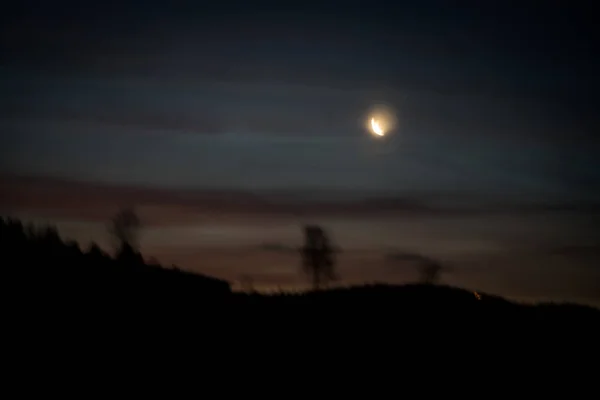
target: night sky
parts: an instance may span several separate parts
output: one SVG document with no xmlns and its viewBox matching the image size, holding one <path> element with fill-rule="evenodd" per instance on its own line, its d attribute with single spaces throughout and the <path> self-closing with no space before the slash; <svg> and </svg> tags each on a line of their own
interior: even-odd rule
<svg viewBox="0 0 600 400">
<path fill-rule="evenodd" d="M 459 254 L 461 265 L 483 265 L 468 258 L 486 249 L 485 265 L 505 264 L 511 253 L 528 265 L 540 264 L 531 254 L 549 254 L 554 247 L 582 245 L 586 248 L 552 270 L 527 273 L 538 286 L 515 290 L 526 279 L 497 267 L 493 275 L 449 278 L 522 296 L 586 296 L 600 287 L 600 272 L 587 264 L 599 255 L 596 204 L 600 204 L 599 59 L 592 2 L 571 2 L 561 7 L 537 2 L 477 1 L 452 4 L 446 1 L 391 2 L 367 1 L 313 2 L 145 2 L 124 1 L 115 6 L 96 1 L 21 1 L 2 9 L 0 53 L 0 208 L 8 213 L 56 223 L 77 240 L 103 242 L 102 223 L 120 204 L 136 204 L 147 224 L 143 248 L 161 259 L 235 280 L 238 274 L 254 274 L 266 282 L 298 282 L 296 261 L 282 261 L 259 246 L 271 240 L 295 247 L 301 239 L 298 227 L 309 218 L 324 224 L 348 251 L 370 251 L 372 259 L 348 256 L 348 278 L 398 280 L 380 260 L 396 248 L 406 248 L 440 257 Z M 536 216 L 512 213 L 510 221 L 492 215 L 493 223 L 458 215 L 437 219 L 426 213 L 438 207 L 464 206 L 484 208 L 496 203 L 511 208 L 523 202 L 559 206 L 574 214 Z M 394 111 L 398 124 L 382 141 L 370 135 L 365 126 L 370 110 L 382 103 Z M 247 265 L 236 264 L 236 252 L 261 253 Z M 567 289 L 552 285 L 566 276 L 576 277 Z M 366 272 L 361 262 L 379 265 Z"/>
</svg>

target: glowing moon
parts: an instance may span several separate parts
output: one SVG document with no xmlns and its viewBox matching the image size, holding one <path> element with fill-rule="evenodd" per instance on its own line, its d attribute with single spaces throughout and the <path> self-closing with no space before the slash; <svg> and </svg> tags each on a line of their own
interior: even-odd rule
<svg viewBox="0 0 600 400">
<path fill-rule="evenodd" d="M 373 134 L 377 135 L 378 136 L 384 136 L 385 133 L 382 127 L 381 126 L 380 122 L 375 119 L 376 118 L 371 118 L 371 127 Z"/>
<path fill-rule="evenodd" d="M 396 114 L 392 107 L 382 104 L 376 104 L 368 110 L 363 121 L 366 131 L 376 138 L 383 140 L 384 137 L 395 134 L 397 122 Z"/>
</svg>

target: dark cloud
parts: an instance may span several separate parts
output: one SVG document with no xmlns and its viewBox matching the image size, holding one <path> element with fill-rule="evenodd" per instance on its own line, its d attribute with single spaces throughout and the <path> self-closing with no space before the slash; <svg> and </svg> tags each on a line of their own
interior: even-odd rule
<svg viewBox="0 0 600 400">
<path fill-rule="evenodd" d="M 264 243 L 257 247 L 258 248 L 265 251 L 280 253 L 298 253 L 299 249 L 295 247 L 279 243 Z"/>
<path fill-rule="evenodd" d="M 428 256 L 416 253 L 411 252 L 399 251 L 394 251 L 396 252 L 389 253 L 384 256 L 389 261 L 404 263 L 407 263 L 411 265 L 421 266 L 422 265 L 438 265 L 441 269 L 441 263 Z"/>
<path fill-rule="evenodd" d="M 523 216 L 541 214 L 580 213 L 584 215 L 598 212 L 598 205 L 557 204 L 526 206 L 510 203 L 487 206 L 480 201 L 475 201 L 474 205 L 455 206 L 437 205 L 426 196 L 409 198 L 403 197 L 373 198 L 371 194 L 347 196 L 334 190 L 307 197 L 306 190 L 256 191 L 204 189 L 192 190 L 159 189 L 141 186 L 129 186 L 79 182 L 52 178 L 17 176 L 4 174 L 0 176 L 0 207 L 6 210 L 36 210 L 70 217 L 98 219 L 104 220 L 124 204 L 142 207 L 168 207 L 194 213 L 212 215 L 223 215 L 290 216 L 312 218 L 319 216 L 326 217 L 351 217 L 392 215 L 396 218 L 419 216 L 452 217 L 502 214 Z M 391 251 L 385 257 L 391 261 L 428 262 L 426 256 L 409 252 Z M 290 251 L 289 247 L 281 243 L 269 242 L 260 246 L 263 250 L 276 251 Z M 598 235 L 596 229 L 581 226 L 582 231 Z"/>
<path fill-rule="evenodd" d="M 401 201 L 390 201 L 395 206 L 383 208 L 366 201 L 358 200 L 351 201 L 325 202 L 317 200 L 308 203 L 305 199 L 294 201 L 281 201 L 282 196 L 276 192 L 257 193 L 231 190 L 164 190 L 138 186 L 121 186 L 78 182 L 49 178 L 23 177 L 4 175 L 0 181 L 1 206 L 8 208 L 50 210 L 55 212 L 86 213 L 90 210 L 113 210 L 124 204 L 174 206 L 201 213 L 239 213 L 279 215 L 348 215 L 375 214 L 392 211 L 408 211 Z"/>
</svg>

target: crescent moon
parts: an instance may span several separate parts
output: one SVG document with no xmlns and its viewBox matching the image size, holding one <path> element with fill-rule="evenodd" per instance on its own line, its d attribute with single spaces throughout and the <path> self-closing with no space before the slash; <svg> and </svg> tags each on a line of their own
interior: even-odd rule
<svg viewBox="0 0 600 400">
<path fill-rule="evenodd" d="M 374 134 L 378 136 L 384 136 L 384 132 L 378 121 L 377 121 L 373 118 L 371 118 L 371 127 Z"/>
</svg>

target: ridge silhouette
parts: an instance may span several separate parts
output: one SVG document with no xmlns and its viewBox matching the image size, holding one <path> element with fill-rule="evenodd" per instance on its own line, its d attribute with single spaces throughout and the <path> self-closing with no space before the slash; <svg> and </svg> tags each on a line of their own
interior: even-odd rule
<svg viewBox="0 0 600 400">
<path fill-rule="evenodd" d="M 398 331 L 398 322 L 428 321 L 437 325 L 464 323 L 470 325 L 492 322 L 496 326 L 559 326 L 563 324 L 574 326 L 600 325 L 600 310 L 587 306 L 571 304 L 550 304 L 527 305 L 513 302 L 484 293 L 432 284 L 417 284 L 398 286 L 378 284 L 359 287 L 335 288 L 302 293 L 278 293 L 266 295 L 255 292 L 239 293 L 232 291 L 230 283 L 225 280 L 189 272 L 174 266 L 163 266 L 155 260 L 147 262 L 139 251 L 124 243 L 114 257 L 102 250 L 96 243 L 92 243 L 83 251 L 76 242 L 63 241 L 54 227 L 36 227 L 11 218 L 1 218 L 0 223 L 0 248 L 4 262 L 3 272 L 12 287 L 18 287 L 24 297 L 28 293 L 44 299 L 43 305 L 60 303 L 66 310 L 73 310 L 83 304 L 92 304 L 120 312 L 133 304 L 140 306 L 139 310 L 152 310 L 152 306 L 160 305 L 161 310 L 184 310 L 199 309 L 216 314 L 243 315 L 250 311 L 255 317 L 271 315 L 278 321 L 297 319 L 311 325 L 322 323 L 330 327 L 333 321 L 352 325 L 363 318 L 392 331 Z"/>
</svg>

